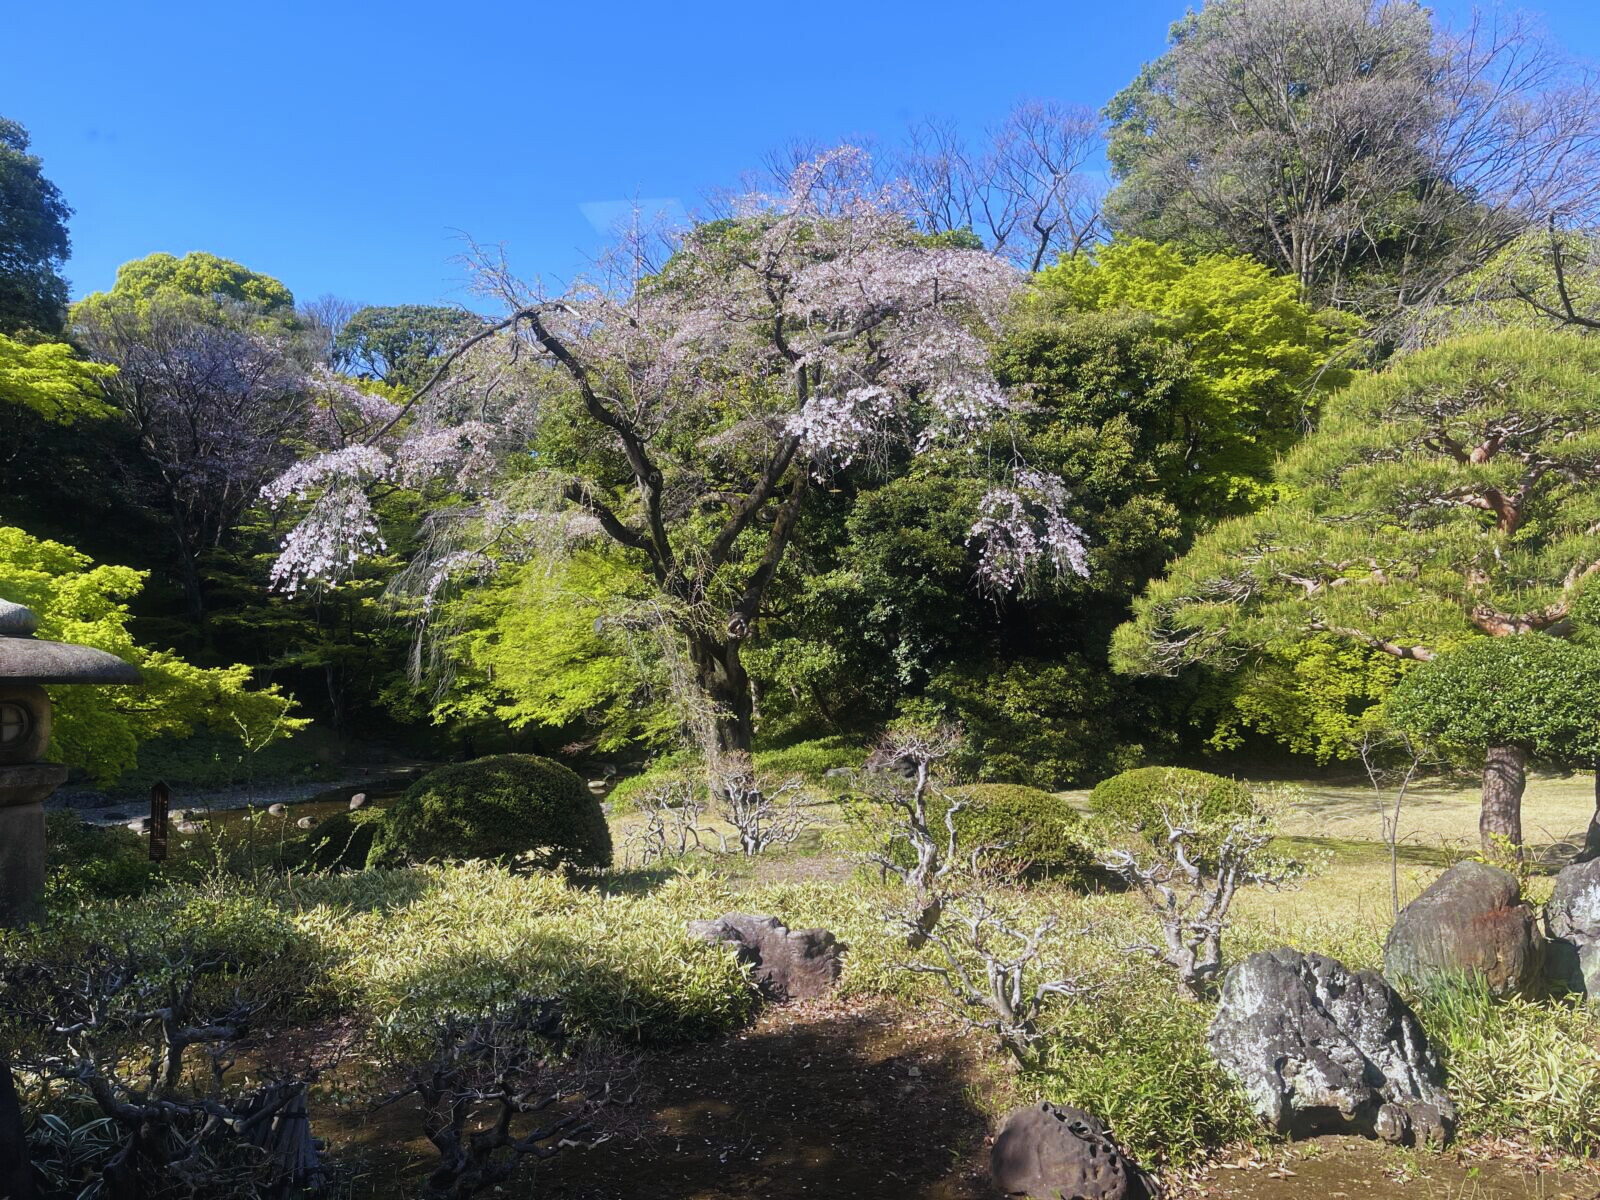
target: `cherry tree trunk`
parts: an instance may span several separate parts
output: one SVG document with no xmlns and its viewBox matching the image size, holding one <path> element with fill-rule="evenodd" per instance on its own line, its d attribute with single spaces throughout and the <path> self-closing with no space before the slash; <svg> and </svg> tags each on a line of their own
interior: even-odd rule
<svg viewBox="0 0 1600 1200">
<path fill-rule="evenodd" d="M 753 744 L 753 705 L 748 674 L 742 665 L 737 641 L 719 642 L 705 636 L 692 634 L 689 639 L 690 656 L 700 700 L 705 707 L 703 730 L 709 743 L 704 748 L 710 761 L 733 755 L 749 756 Z"/>
<path fill-rule="evenodd" d="M 1505 845 L 1496 845 L 1496 839 L 1503 838 L 1513 849 L 1519 859 L 1522 853 L 1521 803 L 1526 781 L 1527 751 L 1519 746 L 1499 745 L 1489 747 L 1486 753 L 1483 775 L 1480 832 L 1482 847 L 1486 856 L 1492 857 L 1505 853 Z"/>
</svg>

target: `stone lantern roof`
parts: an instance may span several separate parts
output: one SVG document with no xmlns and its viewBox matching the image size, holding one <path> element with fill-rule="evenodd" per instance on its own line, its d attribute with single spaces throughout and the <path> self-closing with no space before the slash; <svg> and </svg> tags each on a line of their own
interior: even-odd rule
<svg viewBox="0 0 1600 1200">
<path fill-rule="evenodd" d="M 110 653 L 89 647 L 37 639 L 33 636 L 39 625 L 35 613 L 21 605 L 0 599 L 0 683 L 59 684 L 137 684 L 143 680 L 137 668 Z"/>
</svg>

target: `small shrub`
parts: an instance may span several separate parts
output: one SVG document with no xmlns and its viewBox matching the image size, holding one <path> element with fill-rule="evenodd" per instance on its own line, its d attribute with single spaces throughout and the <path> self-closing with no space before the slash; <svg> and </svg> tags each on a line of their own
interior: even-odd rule
<svg viewBox="0 0 1600 1200">
<path fill-rule="evenodd" d="M 811 785 L 829 790 L 843 790 L 849 784 L 847 779 L 827 779 L 827 771 L 839 768 L 859 768 L 869 752 L 859 740 L 844 736 L 833 736 L 793 744 L 782 748 L 757 750 L 753 756 L 754 768 L 762 777 L 797 778 Z"/>
<path fill-rule="evenodd" d="M 337 813 L 325 820 L 312 831 L 305 841 L 306 864 L 321 869 L 343 869 L 361 870 L 366 867 L 373 846 L 384 820 L 384 810 L 364 808 L 349 812 Z"/>
<path fill-rule="evenodd" d="M 1047 1071 L 1041 1072 L 1042 1091 L 1053 1101 L 1087 1109 L 1107 1122 L 1134 1157 L 1147 1165 L 1184 1165 L 1207 1156 L 1218 1147 L 1261 1138 L 1261 1128 L 1245 1099 L 1213 1059 L 1205 1041 L 1211 1012 L 1206 1005 L 1172 1004 L 1167 988 L 1131 980 L 1124 986 L 1059 1011 L 1053 1024 Z"/>
<path fill-rule="evenodd" d="M 149 860 L 147 843 L 140 835 L 122 826 L 106 827 L 87 824 L 73 810 L 56 810 L 46 813 L 46 845 L 52 892 L 115 899 L 139 895 L 156 885 L 160 867 Z"/>
<path fill-rule="evenodd" d="M 954 801 L 966 801 L 969 806 L 957 812 L 955 822 L 959 848 L 969 851 L 980 846 L 998 847 L 988 857 L 991 864 L 1010 864 L 1016 877 L 1029 880 L 1054 877 L 1083 883 L 1094 871 L 1094 854 L 1081 836 L 1083 819 L 1065 800 L 1039 789 L 1013 784 L 978 784 L 952 789 L 948 794 Z M 937 817 L 942 824 L 944 806 L 940 805 Z"/>
<path fill-rule="evenodd" d="M 688 880 L 674 880 L 646 896 L 609 896 L 544 872 L 516 874 L 482 862 L 317 878 L 297 883 L 302 928 L 315 929 L 341 958 L 334 981 L 344 1002 L 378 1020 L 378 1040 L 402 1053 L 415 1053 L 443 1018 L 480 1016 L 527 993 L 561 997 L 566 1031 L 576 1037 L 662 1044 L 698 1038 L 739 1025 L 755 1007 L 756 995 L 733 953 L 687 934 L 686 921 L 734 907 L 734 896 Z"/>
<path fill-rule="evenodd" d="M 1251 789 L 1239 781 L 1205 772 L 1185 768 L 1147 767 L 1124 772 L 1103 781 L 1094 788 L 1089 801 L 1094 812 L 1114 824 L 1139 832 L 1162 829 L 1163 813 L 1181 807 L 1196 814 L 1205 823 L 1221 823 L 1230 818 L 1248 816 L 1255 810 Z"/>
<path fill-rule="evenodd" d="M 533 755 L 501 755 L 440 768 L 417 782 L 388 811 L 377 827 L 370 863 L 447 858 L 492 859 L 531 855 L 534 867 L 592 869 L 609 866 L 612 856 L 610 832 L 599 802 L 574 772 L 559 764 Z"/>
</svg>

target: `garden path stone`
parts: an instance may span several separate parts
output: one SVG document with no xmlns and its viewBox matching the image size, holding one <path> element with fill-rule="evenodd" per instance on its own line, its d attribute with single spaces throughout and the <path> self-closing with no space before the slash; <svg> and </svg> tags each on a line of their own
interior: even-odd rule
<svg viewBox="0 0 1600 1200">
<path fill-rule="evenodd" d="M 1550 979 L 1586 996 L 1592 1004 L 1600 999 L 1600 858 L 1567 866 L 1558 874 L 1551 897 L 1545 908 L 1546 929 L 1549 935 L 1547 973 Z"/>
<path fill-rule="evenodd" d="M 1141 1200 L 1152 1195 L 1148 1176 L 1115 1145 L 1101 1121 L 1083 1110 L 1041 1102 L 1012 1112 L 1001 1125 L 991 1151 L 991 1175 L 997 1190 L 1008 1196 L 1023 1196 L 1046 1200 Z"/>
<path fill-rule="evenodd" d="M 1293 1136 L 1352 1130 L 1398 1143 L 1445 1144 L 1454 1130 L 1455 1108 L 1444 1089 L 1442 1070 L 1414 1013 L 1376 971 L 1353 972 L 1334 959 L 1285 947 L 1253 954 L 1228 972 L 1208 1040 L 1214 1058 L 1241 1084 L 1258 1116 L 1278 1133 Z"/>
<path fill-rule="evenodd" d="M 711 942 L 724 942 L 736 945 L 740 961 L 750 963 L 754 980 L 769 1000 L 821 999 L 831 992 L 841 974 L 843 945 L 826 929 L 789 930 L 777 917 L 763 914 L 729 913 L 713 920 L 690 921 L 687 928 L 690 935 Z"/>
<path fill-rule="evenodd" d="M 1543 978 L 1545 947 L 1532 905 L 1522 899 L 1519 881 L 1508 871 L 1471 859 L 1454 865 L 1402 910 L 1385 944 L 1383 974 L 1391 983 L 1424 983 L 1442 977 L 1479 975 L 1496 997 L 1537 992 Z"/>
</svg>

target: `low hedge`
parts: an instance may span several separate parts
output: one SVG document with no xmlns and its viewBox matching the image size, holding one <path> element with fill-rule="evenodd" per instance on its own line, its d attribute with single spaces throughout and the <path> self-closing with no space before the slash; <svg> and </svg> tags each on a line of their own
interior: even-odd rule
<svg viewBox="0 0 1600 1200">
<path fill-rule="evenodd" d="M 1172 767 L 1148 767 L 1123 772 L 1098 784 L 1088 800 L 1093 811 L 1113 824 L 1138 832 L 1162 829 L 1163 813 L 1184 810 L 1190 818 L 1209 823 L 1251 814 L 1256 806 L 1250 787 L 1236 780 L 1197 770 Z"/>
<path fill-rule="evenodd" d="M 576 774 L 560 764 L 531 754 L 497 755 L 435 770 L 414 784 L 378 824 L 368 863 L 374 865 L 435 859 L 496 859 L 528 856 L 536 868 L 598 869 L 609 865 L 613 856 L 610 832 L 600 804 Z"/>
<path fill-rule="evenodd" d="M 1015 876 L 1020 879 L 1064 878 L 1083 883 L 1093 871 L 1095 856 L 1079 834 L 1083 819 L 1066 801 L 1050 793 L 1026 785 L 989 783 L 958 787 L 947 793 L 952 800 L 969 805 L 956 813 L 955 825 L 959 846 L 968 849 L 990 844 L 999 848 L 986 857 L 991 866 L 1001 862 L 1015 864 Z M 943 806 L 929 815 L 942 824 Z"/>
<path fill-rule="evenodd" d="M 339 868 L 361 870 L 366 867 L 385 815 L 383 809 L 363 808 L 354 811 L 337 813 L 323 821 L 308 836 L 305 843 L 307 865 L 323 869 Z"/>
</svg>

